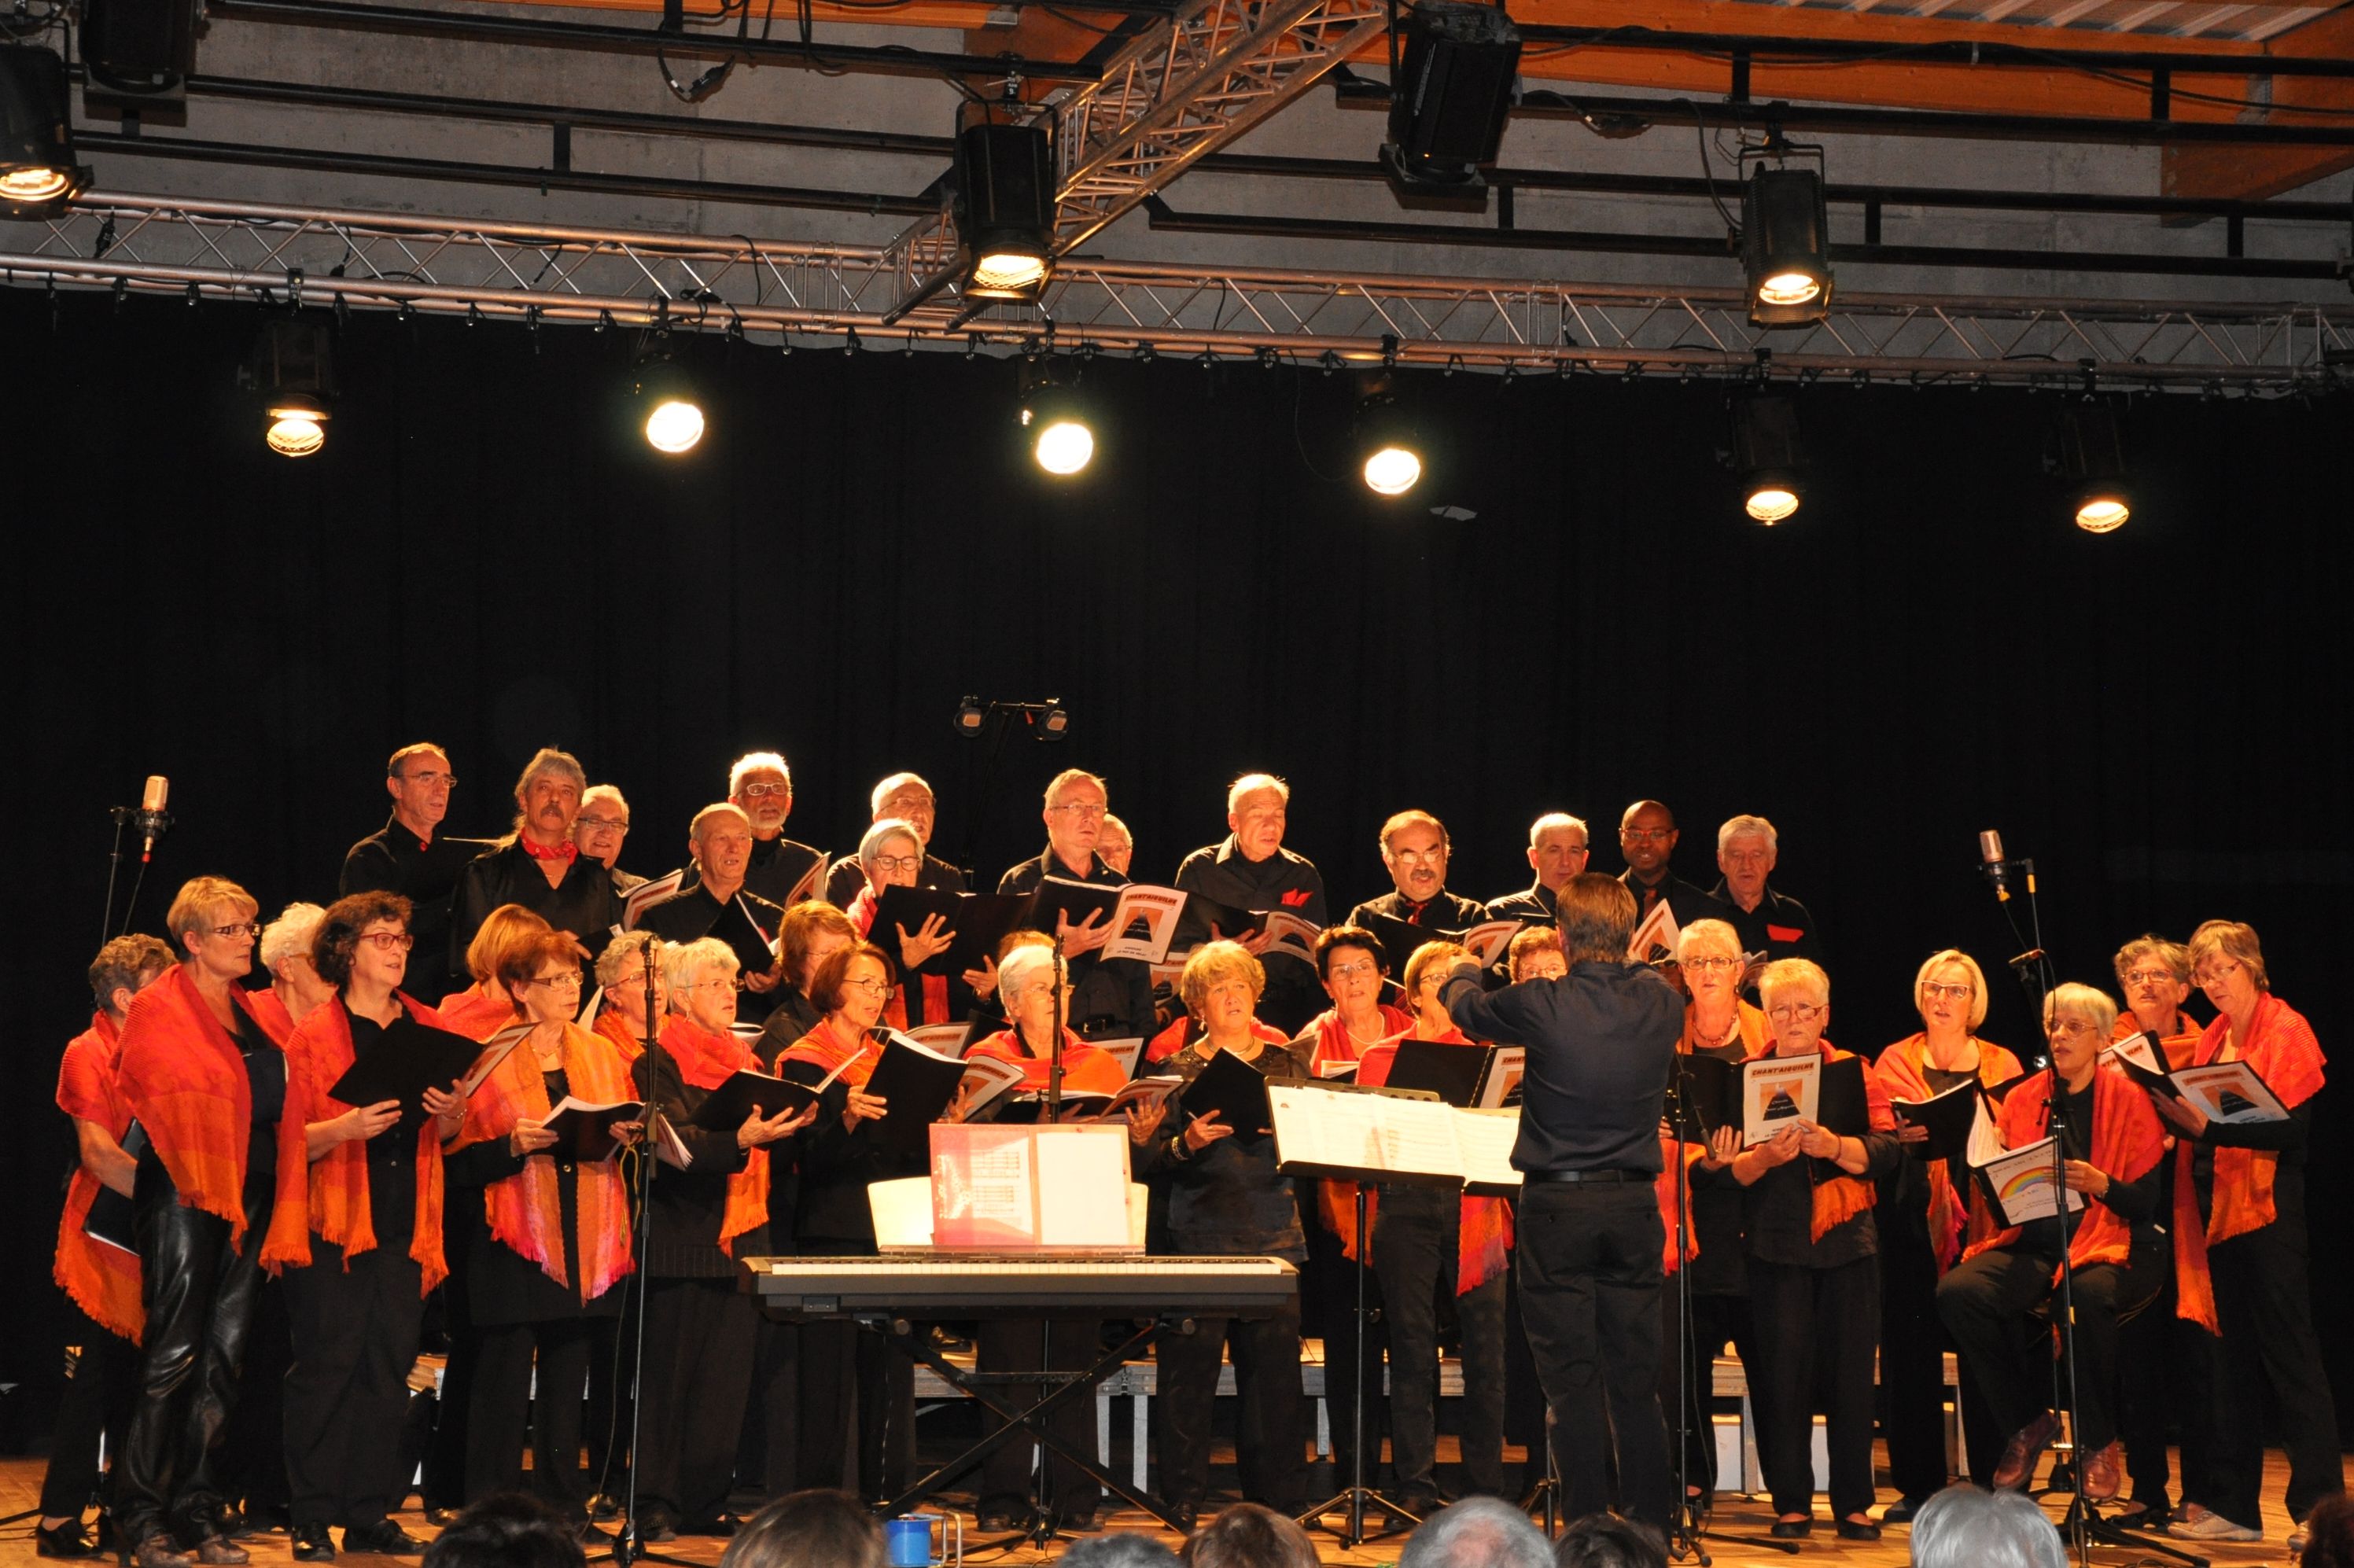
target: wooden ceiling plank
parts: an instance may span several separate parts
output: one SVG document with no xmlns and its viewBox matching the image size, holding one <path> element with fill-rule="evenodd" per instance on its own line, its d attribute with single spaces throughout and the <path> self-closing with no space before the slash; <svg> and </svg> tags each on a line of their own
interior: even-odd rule
<svg viewBox="0 0 2354 1568">
<path fill-rule="evenodd" d="M 2210 146 L 2166 148 L 2161 158 L 2161 190 L 2167 196 L 2260 199 L 2292 191 L 2354 166 L 2354 150 L 2340 148 L 2262 148 Z M 2354 53 L 2354 8 L 2342 6 L 2279 35 L 2264 46 L 2265 54 L 2307 58 L 2342 58 Z M 2292 118 L 2298 108 L 2323 108 L 2354 112 L 2354 80 L 2312 77 L 2275 77 L 2272 79 L 2273 119 Z"/>
</svg>

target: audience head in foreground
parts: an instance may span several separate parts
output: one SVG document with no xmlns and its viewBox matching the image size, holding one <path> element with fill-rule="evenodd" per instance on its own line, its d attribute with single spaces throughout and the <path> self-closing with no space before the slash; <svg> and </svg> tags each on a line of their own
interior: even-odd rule
<svg viewBox="0 0 2354 1568">
<path fill-rule="evenodd" d="M 719 1568 L 885 1568 L 887 1557 L 883 1526 L 856 1498 L 839 1490 L 811 1489 L 792 1493 L 768 1504 L 738 1529 L 719 1559 Z"/>
<path fill-rule="evenodd" d="M 513 1492 L 489 1496 L 468 1508 L 424 1550 L 424 1568 L 584 1568 L 585 1555 L 573 1526 L 547 1504 L 529 1495 Z"/>
<path fill-rule="evenodd" d="M 1150 1535 L 1123 1531 L 1082 1538 L 1073 1543 L 1058 1561 L 1063 1568 L 1178 1568 L 1178 1555 Z"/>
<path fill-rule="evenodd" d="M 1606 1513 L 1595 1513 L 1571 1522 L 1553 1546 L 1555 1568 L 1666 1568 L 1667 1558 L 1661 1536 L 1651 1525 Z"/>
<path fill-rule="evenodd" d="M 1413 1531 L 1399 1558 L 1399 1568 L 1553 1568 L 1553 1553 L 1547 1540 L 1524 1513 L 1499 1498 L 1474 1497 L 1442 1509 L 1428 1517 Z"/>
<path fill-rule="evenodd" d="M 1187 1539 L 1180 1557 L 1186 1568 L 1318 1568 L 1318 1557 L 1305 1531 L 1290 1519 L 1259 1504 L 1245 1502 L 1228 1507 Z"/>
<path fill-rule="evenodd" d="M 2066 1568 L 2067 1555 L 2061 1535 L 2038 1504 L 2019 1491 L 1989 1491 L 1961 1482 L 1938 1492 L 1921 1507 L 1910 1525 L 1913 1568 Z"/>
</svg>

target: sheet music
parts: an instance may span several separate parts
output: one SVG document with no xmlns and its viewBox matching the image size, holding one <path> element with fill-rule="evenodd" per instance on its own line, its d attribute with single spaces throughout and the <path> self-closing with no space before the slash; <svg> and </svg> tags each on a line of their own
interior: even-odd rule
<svg viewBox="0 0 2354 1568">
<path fill-rule="evenodd" d="M 1781 1128 L 1799 1120 L 1813 1122 L 1818 1118 L 1822 1059 L 1818 1054 L 1802 1056 L 1760 1058 L 1744 1064 L 1743 1073 L 1743 1121 L 1745 1143 L 1753 1146 L 1770 1140 Z"/>
<path fill-rule="evenodd" d="M 1519 1136 L 1521 1114 L 1518 1109 L 1454 1108 L 1451 1112 L 1453 1129 L 1468 1186 L 1503 1186 L 1518 1188 L 1524 1182 L 1522 1175 L 1510 1161 Z"/>
<path fill-rule="evenodd" d="M 2001 1157 L 1986 1165 L 1984 1172 L 2006 1223 L 2014 1226 L 2058 1214 L 2052 1171 L 2055 1139 L 2048 1138 Z M 2072 1213 L 2083 1209 L 2083 1194 L 2068 1189 L 2064 1192 L 2066 1209 Z"/>
<path fill-rule="evenodd" d="M 1039 1241 L 1049 1246 L 1119 1246 L 1129 1244 L 1128 1136 L 1124 1127 L 1095 1128 L 1039 1128 L 1035 1139 Z"/>
<path fill-rule="evenodd" d="M 1276 1124 L 1278 1162 L 1337 1167 L 1395 1176 L 1463 1178 L 1463 1158 L 1456 1139 L 1450 1107 L 1441 1102 L 1368 1093 L 1332 1092 L 1301 1086 L 1269 1084 L 1267 1090 Z"/>
<path fill-rule="evenodd" d="M 945 1163 L 936 1159 L 936 1169 L 948 1174 L 948 1180 L 936 1186 L 936 1230 L 952 1221 L 1002 1228 L 1020 1235 L 1034 1236 L 1038 1231 L 1030 1139 L 1016 1137 L 999 1139 L 967 1141 L 960 1159 Z"/>
</svg>

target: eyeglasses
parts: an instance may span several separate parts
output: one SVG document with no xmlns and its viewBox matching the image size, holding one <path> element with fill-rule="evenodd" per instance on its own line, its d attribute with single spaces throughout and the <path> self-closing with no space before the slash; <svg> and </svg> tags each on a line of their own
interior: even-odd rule
<svg viewBox="0 0 2354 1568">
<path fill-rule="evenodd" d="M 242 935 L 258 938 L 263 927 L 258 921 L 244 922 L 215 926 L 210 928 L 214 935 L 231 938 Z"/>
<path fill-rule="evenodd" d="M 1931 981 L 1924 983 L 1921 989 L 1925 998 L 1966 1001 L 1974 996 L 1974 985 L 1967 983 L 1949 984 Z"/>
<path fill-rule="evenodd" d="M 756 800 L 772 797 L 789 797 L 792 791 L 789 783 L 748 783 L 742 786 L 739 792 L 744 798 Z"/>
<path fill-rule="evenodd" d="M 627 820 L 610 819 L 582 815 L 576 819 L 576 831 L 598 832 L 610 830 L 626 832 L 630 825 Z"/>
<path fill-rule="evenodd" d="M 1402 863 L 1417 864 L 1437 864 L 1444 862 L 1447 855 L 1447 848 L 1442 846 L 1427 850 L 1400 850 L 1394 852 L 1394 858 Z"/>
<path fill-rule="evenodd" d="M 908 856 L 877 856 L 872 863 L 876 868 L 887 874 L 908 870 L 919 870 L 923 863 L 922 854 Z"/>
<path fill-rule="evenodd" d="M 1365 976 L 1376 975 L 1380 972 L 1378 966 L 1369 961 L 1357 961 L 1333 964 L 1328 971 L 1329 979 L 1344 980 Z"/>
<path fill-rule="evenodd" d="M 741 992 L 745 988 L 744 980 L 740 976 L 712 979 L 697 981 L 681 988 L 686 991 L 708 990 Z"/>
<path fill-rule="evenodd" d="M 2045 1032 L 2048 1037 L 2055 1040 L 2071 1038 L 2094 1032 L 2094 1025 L 2085 1021 L 2073 1019 L 2057 1019 L 2047 1023 Z"/>
<path fill-rule="evenodd" d="M 1768 1018 L 1782 1022 L 1802 1022 L 1809 1021 L 1827 1011 L 1827 1004 L 1783 1004 L 1766 1009 Z"/>
<path fill-rule="evenodd" d="M 413 948 L 415 940 L 413 934 L 403 932 L 371 932 L 362 934 L 359 939 L 369 943 L 381 952 L 408 951 Z"/>
<path fill-rule="evenodd" d="M 1687 971 L 1706 972 L 1731 970 L 1741 967 L 1742 960 L 1734 958 L 1721 957 L 1702 957 L 1681 960 L 1681 968 Z"/>
<path fill-rule="evenodd" d="M 1677 830 L 1673 828 L 1622 828 L 1619 834 L 1623 842 L 1664 842 L 1674 835 Z"/>
<path fill-rule="evenodd" d="M 1050 812 L 1075 816 L 1083 821 L 1100 820 L 1108 814 L 1108 806 L 1101 803 L 1067 803 L 1049 808 Z"/>
<path fill-rule="evenodd" d="M 854 988 L 864 991 L 870 996 L 886 1000 L 896 993 L 897 988 L 887 982 L 869 978 L 862 978 L 843 982 L 845 989 Z"/>
<path fill-rule="evenodd" d="M 2224 960 L 2194 970 L 2193 980 L 2203 987 L 2218 983 L 2229 976 L 2241 970 L 2244 967 L 2237 961 Z"/>
<path fill-rule="evenodd" d="M 525 983 L 540 985 L 556 990 L 578 990 L 582 983 L 582 976 L 576 970 L 551 976 L 535 977 Z"/>
<path fill-rule="evenodd" d="M 454 774 L 437 771 L 413 771 L 401 776 L 404 782 L 423 785 L 429 788 L 454 789 L 458 781 Z"/>
<path fill-rule="evenodd" d="M 2122 977 L 2127 986 L 2140 986 L 2179 981 L 2180 978 L 2168 969 L 2137 969 L 2127 972 Z"/>
</svg>

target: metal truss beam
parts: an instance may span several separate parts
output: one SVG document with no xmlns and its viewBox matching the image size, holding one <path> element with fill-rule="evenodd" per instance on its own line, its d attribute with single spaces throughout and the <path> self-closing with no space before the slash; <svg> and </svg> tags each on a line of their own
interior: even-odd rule
<svg viewBox="0 0 2354 1568">
<path fill-rule="evenodd" d="M 999 310 L 953 320 L 885 322 L 900 294 L 890 248 L 794 244 L 96 193 L 49 224 L 0 224 L 0 281 L 17 287 L 94 288 L 424 313 L 525 323 L 651 323 L 748 338 L 836 335 L 873 346 L 991 344 L 1343 365 L 1382 362 L 1531 373 L 1819 377 L 1870 382 L 2114 386 L 2273 394 L 2322 390 L 2354 378 L 2354 306 L 1842 293 L 1829 319 L 1811 328 L 1767 333 L 1747 325 L 1739 291 L 1064 260 L 1039 313 Z"/>
</svg>

